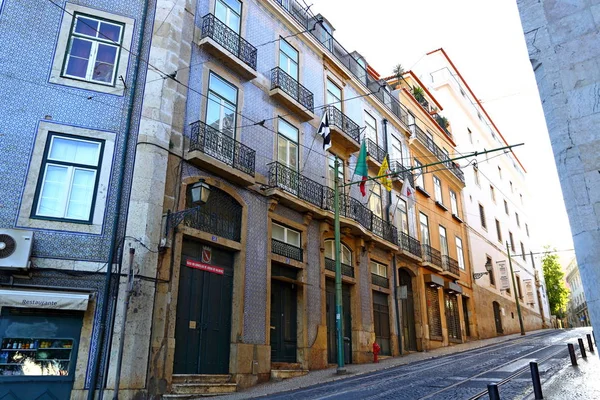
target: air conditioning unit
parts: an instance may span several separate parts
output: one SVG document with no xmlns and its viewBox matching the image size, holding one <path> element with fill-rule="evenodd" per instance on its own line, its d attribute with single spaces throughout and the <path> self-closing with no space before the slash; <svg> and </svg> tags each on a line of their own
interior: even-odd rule
<svg viewBox="0 0 600 400">
<path fill-rule="evenodd" d="M 33 231 L 13 229 L 4 229 L 0 228 L 0 269 L 25 269 L 29 267 L 29 258 L 30 258 L 34 235 Z"/>
</svg>

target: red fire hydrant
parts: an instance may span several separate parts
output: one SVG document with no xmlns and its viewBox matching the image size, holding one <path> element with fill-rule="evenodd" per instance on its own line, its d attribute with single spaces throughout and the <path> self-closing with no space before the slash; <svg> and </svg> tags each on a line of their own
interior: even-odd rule
<svg viewBox="0 0 600 400">
<path fill-rule="evenodd" d="M 374 342 L 373 345 L 373 354 L 374 358 L 373 362 L 376 363 L 378 363 L 378 356 L 381 349 L 377 342 Z"/>
</svg>

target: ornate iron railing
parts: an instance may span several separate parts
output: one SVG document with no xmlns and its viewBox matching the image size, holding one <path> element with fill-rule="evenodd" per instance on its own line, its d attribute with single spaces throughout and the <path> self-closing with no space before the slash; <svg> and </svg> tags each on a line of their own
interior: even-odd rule
<svg viewBox="0 0 600 400">
<path fill-rule="evenodd" d="M 253 176 L 255 175 L 255 151 L 249 147 L 244 145 L 216 129 L 208 125 L 201 121 L 197 121 L 191 124 L 191 131 L 189 151 L 196 150 L 209 155 L 214 158 L 247 174 Z"/>
<path fill-rule="evenodd" d="M 378 162 L 382 163 L 387 153 L 385 150 L 380 147 L 372 140 L 368 138 L 366 140 L 366 147 L 368 155 Z"/>
<path fill-rule="evenodd" d="M 322 208 L 324 195 L 324 186 L 302 175 L 298 172 L 278 162 L 269 163 L 269 185 L 273 187 L 277 187 L 302 199 L 318 207 Z"/>
<path fill-rule="evenodd" d="M 375 234 L 392 243 L 398 244 L 397 228 L 393 225 L 388 223 L 381 218 L 374 214 L 372 216 L 372 230 Z"/>
<path fill-rule="evenodd" d="M 404 182 L 405 178 L 408 178 L 409 184 L 410 182 L 411 187 L 415 188 L 414 180 L 414 176 L 412 172 L 410 171 L 405 167 L 399 161 L 395 161 L 391 163 L 391 168 L 396 174 L 397 179 L 401 181 L 402 182 Z"/>
<path fill-rule="evenodd" d="M 440 251 L 437 250 L 426 244 L 422 244 L 422 255 L 423 261 L 431 263 L 438 267 L 442 268 L 442 260 Z"/>
<path fill-rule="evenodd" d="M 230 28 L 213 14 L 206 14 L 202 19 L 201 34 L 201 38 L 209 37 L 250 67 L 256 71 L 257 66 L 257 49 L 244 39 L 236 32 Z"/>
<path fill-rule="evenodd" d="M 464 173 L 457 164 L 452 161 L 448 160 L 449 156 L 437 145 L 434 143 L 433 139 L 424 133 L 416 124 L 413 124 L 409 127 L 411 131 L 415 132 L 417 139 L 424 144 L 426 148 L 434 154 L 440 161 L 444 161 L 443 165 L 449 170 L 463 182 L 465 182 L 464 177 Z"/>
<path fill-rule="evenodd" d="M 417 100 L 422 107 L 428 112 L 430 112 L 431 108 L 429 102 L 425 99 L 424 98 L 420 100 Z"/>
<path fill-rule="evenodd" d="M 372 284 L 375 285 L 383 287 L 388 288 L 389 288 L 389 279 L 385 277 L 372 273 L 371 272 Z"/>
<path fill-rule="evenodd" d="M 372 231 L 372 211 L 358 200 L 345 194 L 340 194 L 340 215 L 354 220 L 367 229 Z M 328 187 L 324 187 L 324 198 L 323 209 L 334 212 L 334 190 Z"/>
<path fill-rule="evenodd" d="M 313 112 L 314 106 L 314 102 L 313 93 L 308 90 L 295 79 L 280 68 L 276 67 L 271 70 L 271 89 L 279 88 L 299 103 L 306 109 Z"/>
<path fill-rule="evenodd" d="M 455 275 L 460 275 L 458 261 L 453 259 L 447 255 L 443 255 L 445 256 L 442 256 L 442 264 L 443 270 L 451 273 Z"/>
<path fill-rule="evenodd" d="M 406 125 L 408 125 L 408 111 L 391 92 L 389 85 L 383 80 L 376 80 L 367 73 L 366 63 L 361 63 L 355 55 L 347 51 L 319 21 L 310 11 L 295 0 L 276 0 L 284 9 L 318 41 L 323 45 L 325 49 L 347 68 L 350 73 L 359 81 L 396 116 Z"/>
<path fill-rule="evenodd" d="M 350 277 L 354 277 L 354 268 L 350 265 L 343 263 L 341 263 L 341 269 L 342 275 L 348 276 Z M 328 270 L 335 272 L 335 265 L 336 261 L 332 259 L 326 257 L 325 260 L 325 268 Z"/>
<path fill-rule="evenodd" d="M 339 128 L 343 132 L 349 136 L 358 143 L 360 142 L 360 127 L 352 120 L 338 109 L 332 106 L 328 106 L 327 110 L 329 121 L 330 126 L 334 126 Z"/>
<path fill-rule="evenodd" d="M 271 248 L 273 253 L 279 255 L 302 262 L 303 260 L 303 250 L 300 248 L 278 240 L 273 238 L 271 240 Z"/>
<path fill-rule="evenodd" d="M 421 245 L 418 239 L 416 239 L 403 232 L 399 232 L 399 243 L 402 249 L 420 258 L 422 257 Z"/>
</svg>

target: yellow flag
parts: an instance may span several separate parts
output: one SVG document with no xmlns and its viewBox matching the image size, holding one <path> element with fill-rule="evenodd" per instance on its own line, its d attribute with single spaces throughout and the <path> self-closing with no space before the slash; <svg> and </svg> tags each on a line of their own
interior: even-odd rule
<svg viewBox="0 0 600 400">
<path fill-rule="evenodd" d="M 391 171 L 389 167 L 388 159 L 388 155 L 386 155 L 383 160 L 382 164 L 378 173 L 378 176 L 387 175 L 391 173 Z M 392 180 L 391 176 L 386 176 L 379 179 L 381 183 L 387 190 L 387 191 L 391 191 L 392 189 Z"/>
</svg>

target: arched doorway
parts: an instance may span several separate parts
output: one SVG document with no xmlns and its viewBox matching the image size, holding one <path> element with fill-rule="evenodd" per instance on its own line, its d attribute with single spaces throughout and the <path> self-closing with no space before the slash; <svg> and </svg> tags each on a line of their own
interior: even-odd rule
<svg viewBox="0 0 600 400">
<path fill-rule="evenodd" d="M 401 301 L 400 310 L 401 308 L 401 317 L 404 349 L 408 351 L 417 351 L 414 309 L 414 302 L 412 284 L 412 278 L 410 274 L 406 269 L 400 268 L 399 271 L 399 278 L 401 290 L 403 295 Z"/>
<path fill-rule="evenodd" d="M 494 317 L 495 321 L 496 329 L 497 334 L 503 334 L 503 331 L 501 317 L 501 313 L 500 306 L 498 302 L 494 301 L 493 304 Z"/>
</svg>

